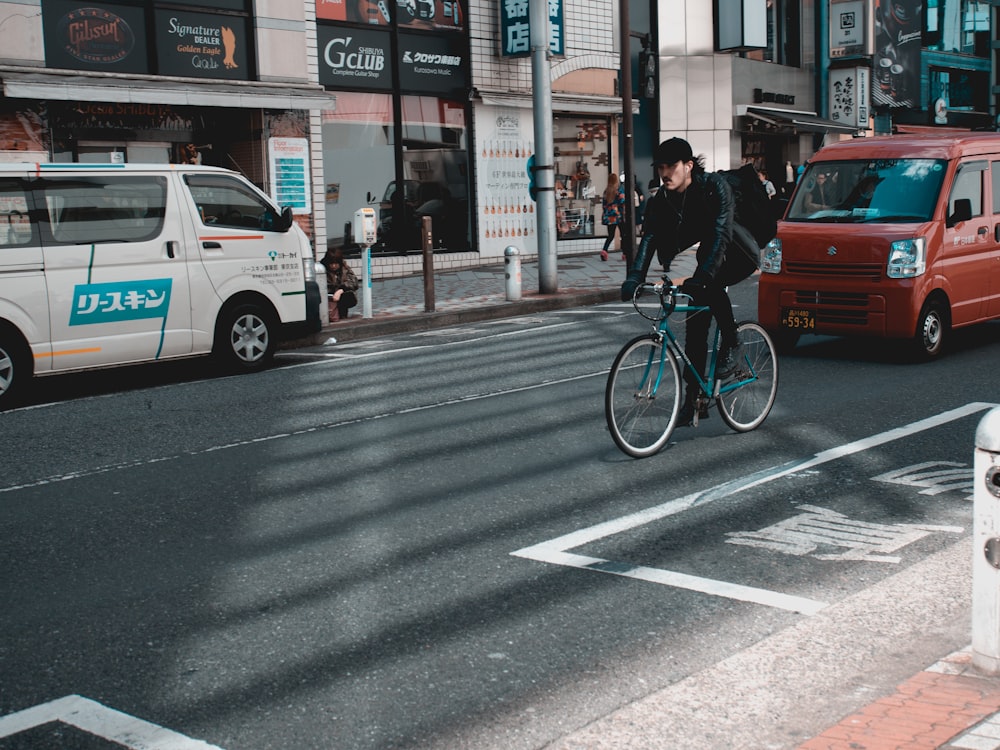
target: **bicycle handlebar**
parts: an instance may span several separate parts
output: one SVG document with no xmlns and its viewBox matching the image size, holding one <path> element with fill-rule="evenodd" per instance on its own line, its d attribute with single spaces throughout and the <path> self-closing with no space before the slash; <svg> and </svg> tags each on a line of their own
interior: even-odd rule
<svg viewBox="0 0 1000 750">
<path fill-rule="evenodd" d="M 637 287 L 633 294 L 632 303 L 638 313 L 647 319 L 656 321 L 662 319 L 660 315 L 654 316 L 649 315 L 640 308 L 639 300 L 644 290 L 651 290 L 659 299 L 659 307 L 664 317 L 670 315 L 680 303 L 683 309 L 691 306 L 693 302 L 691 295 L 684 293 L 679 286 L 672 284 L 669 277 L 665 277 L 658 282 L 645 282 Z"/>
</svg>

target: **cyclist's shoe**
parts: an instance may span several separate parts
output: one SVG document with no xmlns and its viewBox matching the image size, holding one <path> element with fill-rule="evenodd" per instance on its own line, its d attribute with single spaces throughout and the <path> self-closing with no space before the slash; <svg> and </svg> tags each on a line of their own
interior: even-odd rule
<svg viewBox="0 0 1000 750">
<path fill-rule="evenodd" d="M 739 362 L 739 356 L 742 345 L 738 336 L 731 340 L 723 340 L 717 361 L 716 368 L 716 375 L 721 378 L 730 375 L 737 369 Z"/>
<path fill-rule="evenodd" d="M 695 411 L 697 403 L 698 416 L 699 420 L 707 419 L 709 415 L 708 405 L 706 401 L 701 400 L 694 396 L 687 396 L 682 404 L 678 416 L 677 425 L 682 427 L 686 426 L 690 426 L 694 424 Z"/>
</svg>

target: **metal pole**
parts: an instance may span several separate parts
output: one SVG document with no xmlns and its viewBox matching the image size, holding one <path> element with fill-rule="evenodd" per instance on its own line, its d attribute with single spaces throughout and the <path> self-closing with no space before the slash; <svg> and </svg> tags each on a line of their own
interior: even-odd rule
<svg viewBox="0 0 1000 750">
<path fill-rule="evenodd" d="M 558 287 L 556 253 L 553 129 L 550 68 L 548 62 L 550 27 L 548 4 L 547 0 L 529 0 L 530 43 L 532 72 L 535 153 L 535 183 L 537 190 L 537 244 L 539 269 L 539 292 L 543 294 L 554 294 Z"/>
<path fill-rule="evenodd" d="M 978 670 L 991 675 L 1000 674 L 1000 408 L 994 408 L 981 419 L 976 432 L 973 477 L 973 501 L 972 632 L 972 663 Z"/>
<path fill-rule="evenodd" d="M 365 244 L 362 249 L 362 316 L 366 319 L 372 318 L 372 276 L 371 247 Z"/>
<path fill-rule="evenodd" d="M 635 255 L 635 214 L 634 199 L 635 195 L 632 100 L 631 45 L 629 0 L 620 0 L 620 68 L 622 107 L 622 124 L 621 129 L 623 165 L 625 180 L 624 190 L 626 198 L 625 203 L 625 228 L 629 231 L 622 231 L 622 247 L 630 269 Z"/>
<path fill-rule="evenodd" d="M 425 308 L 425 312 L 435 312 L 435 295 L 433 261 L 433 241 L 432 218 L 424 215 L 421 219 L 422 229 L 422 252 Z"/>
</svg>

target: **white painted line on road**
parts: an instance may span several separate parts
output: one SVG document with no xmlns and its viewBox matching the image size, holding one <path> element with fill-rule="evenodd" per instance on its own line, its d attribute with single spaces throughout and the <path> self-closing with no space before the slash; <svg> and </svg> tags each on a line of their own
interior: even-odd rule
<svg viewBox="0 0 1000 750">
<path fill-rule="evenodd" d="M 32 707 L 0 718 L 0 738 L 9 737 L 52 722 L 61 722 L 103 739 L 111 741 L 134 750 L 221 750 L 217 746 L 198 740 L 194 740 L 176 732 L 107 707 L 97 702 L 78 695 L 71 695 Z"/>
<path fill-rule="evenodd" d="M 579 530 L 515 551 L 511 555 L 537 561 L 620 575 L 629 570 L 629 577 L 745 601 L 749 601 L 811 615 L 826 607 L 826 603 L 750 588 L 630 564 L 568 554 L 568 550 L 639 527 L 807 469 L 879 446 L 996 407 L 994 403 L 974 402 L 964 406 L 897 428 L 817 453 L 813 457 L 762 470 L 746 477 L 728 482 L 666 502 L 656 506 Z M 769 601 L 763 594 L 772 595 Z M 729 591 L 723 586 L 734 586 Z"/>
<path fill-rule="evenodd" d="M 608 369 L 502 390 L 466 396 L 342 421 L 322 423 L 310 427 L 212 446 L 179 454 L 116 463 L 81 471 L 47 477 L 15 485 L 0 486 L 0 494 L 78 479 L 84 479 L 116 471 L 145 466 L 231 449 L 366 423 L 387 418 L 444 407 L 452 405 L 505 396 L 607 375 Z"/>
</svg>

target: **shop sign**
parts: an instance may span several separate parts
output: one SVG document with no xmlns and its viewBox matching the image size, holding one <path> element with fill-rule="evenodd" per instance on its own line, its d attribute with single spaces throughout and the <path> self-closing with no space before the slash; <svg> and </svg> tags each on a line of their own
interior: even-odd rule
<svg viewBox="0 0 1000 750">
<path fill-rule="evenodd" d="M 868 129 L 870 108 L 870 70 L 866 67 L 831 69 L 829 76 L 829 108 L 831 120 L 864 129 Z"/>
<path fill-rule="evenodd" d="M 47 0 L 43 5 L 43 32 L 47 67 L 80 70 L 134 73 L 148 73 L 144 9 L 110 4 L 64 0 Z"/>
<path fill-rule="evenodd" d="M 316 0 L 316 19 L 375 25 L 387 25 L 391 23 L 391 8 L 395 8 L 397 22 L 400 27 L 434 30 L 464 31 L 464 14 L 459 0 Z"/>
<path fill-rule="evenodd" d="M 529 0 L 498 0 L 501 32 L 501 56 L 506 57 L 529 56 L 530 49 Z M 552 55 L 560 56 L 565 55 L 564 0 L 546 0 L 549 11 L 549 50 Z"/>
<path fill-rule="evenodd" d="M 384 31 L 327 26 L 319 25 L 317 29 L 320 54 L 319 82 L 324 86 L 358 88 L 389 91 L 393 89 L 390 62 L 390 34 Z"/>
<path fill-rule="evenodd" d="M 915 107 L 920 98 L 920 60 L 922 40 L 922 0 L 875 0 L 875 29 L 874 80 L 872 84 L 872 102 L 874 106 L 897 107 Z"/>
<path fill-rule="evenodd" d="M 830 58 L 836 58 L 865 54 L 865 0 L 834 0 L 830 5 Z"/>
<path fill-rule="evenodd" d="M 466 93 L 467 82 L 462 41 L 461 37 L 450 35 L 437 35 L 433 36 L 399 33 L 399 66 L 400 86 L 403 91 L 414 91 L 462 96 Z"/>
<path fill-rule="evenodd" d="M 291 206 L 293 214 L 311 214 L 311 186 L 309 174 L 309 151 L 308 140 L 304 138 L 289 138 L 273 137 L 268 139 L 268 146 L 270 169 L 272 180 L 272 197 L 279 207 Z"/>
<path fill-rule="evenodd" d="M 247 24 L 244 18 L 198 13 L 157 10 L 155 16 L 155 35 L 157 47 L 158 69 L 160 74 L 177 76 L 249 80 L 250 74 L 247 58 Z"/>
</svg>

